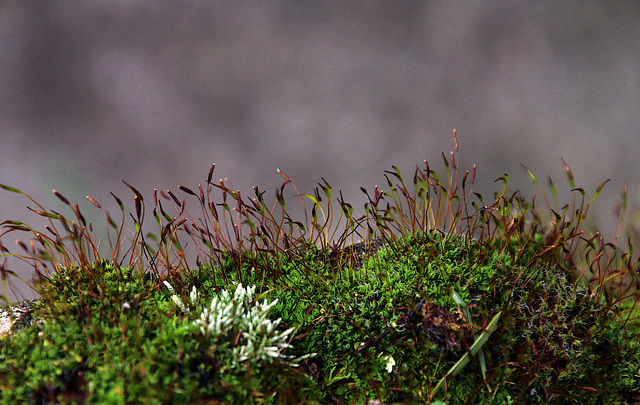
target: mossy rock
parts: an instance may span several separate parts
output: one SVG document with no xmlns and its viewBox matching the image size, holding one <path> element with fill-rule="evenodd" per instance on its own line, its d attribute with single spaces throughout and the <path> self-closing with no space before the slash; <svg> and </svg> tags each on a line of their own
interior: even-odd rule
<svg viewBox="0 0 640 405">
<path fill-rule="evenodd" d="M 551 403 L 633 403 L 640 395 L 640 362 L 637 329 L 627 328 L 585 288 L 573 284 L 551 250 L 536 258 L 543 246 L 496 243 L 486 246 L 470 238 L 432 232 L 405 236 L 358 259 L 356 267 L 350 259 L 358 249 L 336 252 L 307 245 L 290 254 L 248 253 L 238 269 L 230 259 L 223 267 L 206 267 L 172 274 L 169 279 L 185 303 L 192 286 L 196 286 L 203 307 L 231 282 L 257 286 L 258 299 L 279 300 L 269 313 L 272 319 L 281 318 L 281 328 L 297 328 L 285 355 L 302 359 L 296 368 L 285 361 L 264 364 L 260 369 L 245 368 L 230 374 L 221 373 L 221 362 L 229 358 L 234 342 L 218 342 L 213 346 L 192 328 L 195 314 L 185 314 L 176 305 L 159 278 L 100 262 L 93 269 L 72 269 L 52 277 L 38 315 L 45 323 L 31 325 L 3 341 L 0 351 L 0 383 L 3 403 L 63 402 L 68 403 L 200 403 L 208 401 L 227 403 L 319 403 L 377 401 L 381 403 Z M 476 357 L 436 392 L 435 388 L 497 313 L 501 314 L 498 325 L 482 347 L 486 373 Z M 453 297 L 453 291 L 465 302 L 471 320 Z"/>
</svg>

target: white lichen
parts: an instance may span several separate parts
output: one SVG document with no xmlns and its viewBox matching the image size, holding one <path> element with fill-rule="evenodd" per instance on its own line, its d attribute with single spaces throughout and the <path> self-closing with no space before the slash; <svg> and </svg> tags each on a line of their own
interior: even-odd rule
<svg viewBox="0 0 640 405">
<path fill-rule="evenodd" d="M 190 295 L 191 306 L 195 308 L 197 318 L 192 322 L 199 332 L 213 345 L 223 346 L 222 342 L 233 342 L 231 367 L 236 367 L 247 361 L 256 366 L 263 362 L 271 362 L 275 359 L 290 360 L 291 365 L 296 366 L 296 362 L 301 359 L 294 360 L 283 354 L 283 350 L 292 346 L 287 342 L 294 328 L 281 331 L 277 330 L 282 318 L 270 320 L 266 314 L 278 303 L 277 299 L 271 302 L 265 301 L 253 301 L 255 286 L 245 288 L 242 284 L 238 284 L 232 297 L 225 289 L 215 296 L 208 307 L 196 308 L 200 296 L 194 286 Z M 171 285 L 165 280 L 164 284 L 171 293 L 171 299 L 186 315 L 190 312 L 187 307 L 177 295 Z"/>
<path fill-rule="evenodd" d="M 394 365 L 396 364 L 395 360 L 392 355 L 388 355 L 384 357 L 384 360 L 386 360 L 386 364 L 385 367 L 388 373 L 391 373 L 393 370 Z"/>
</svg>

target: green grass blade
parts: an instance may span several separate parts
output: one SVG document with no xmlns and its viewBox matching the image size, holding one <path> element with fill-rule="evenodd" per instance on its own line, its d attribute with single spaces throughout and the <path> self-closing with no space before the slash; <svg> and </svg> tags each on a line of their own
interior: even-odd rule
<svg viewBox="0 0 640 405">
<path fill-rule="evenodd" d="M 498 321 L 501 315 L 501 310 L 492 319 L 487 328 L 475 341 L 468 352 L 463 355 L 440 380 L 434 389 L 433 393 L 435 394 L 444 382 L 447 377 L 457 375 L 469 362 L 471 356 L 476 356 L 488 339 L 491 334 L 497 327 Z"/>
<path fill-rule="evenodd" d="M 498 321 L 501 315 L 501 310 L 493 317 L 491 321 L 488 325 L 486 329 L 474 343 L 471 347 L 469 351 L 474 357 L 486 342 L 491 334 L 497 327 Z"/>
</svg>

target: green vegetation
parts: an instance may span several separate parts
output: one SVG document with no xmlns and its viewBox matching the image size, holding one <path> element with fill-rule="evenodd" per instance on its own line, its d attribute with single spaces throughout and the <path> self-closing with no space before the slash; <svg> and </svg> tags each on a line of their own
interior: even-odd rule
<svg viewBox="0 0 640 405">
<path fill-rule="evenodd" d="M 118 222 L 93 199 L 89 200 L 105 213 L 111 257 L 101 257 L 93 229 L 78 208 L 58 192 L 53 193 L 71 209 L 74 220 L 38 205 L 32 211 L 49 220 L 43 232 L 17 221 L 3 221 L 0 236 L 28 231 L 30 242 L 19 242 L 20 254 L 0 244 L 5 295 L 14 273 L 5 265 L 8 257 L 31 263 L 41 280 L 34 287 L 43 298 L 30 312 L 34 322 L 0 339 L 0 399 L 2 403 L 187 403 L 522 404 L 627 404 L 640 402 L 639 280 L 637 260 L 632 257 L 638 231 L 621 226 L 627 242 L 623 249 L 584 229 L 589 203 L 566 167 L 574 201 L 561 207 L 550 204 L 542 187 L 543 208 L 508 188 L 508 175 L 500 178 L 504 188 L 488 202 L 472 190 L 476 171 L 459 172 L 456 149 L 444 162 L 447 175 L 441 179 L 426 162 L 407 183 L 397 168 L 386 172 L 388 192 L 374 188 L 360 217 L 324 180 L 312 194 L 301 194 L 286 175 L 271 208 L 257 187 L 249 200 L 223 182 L 213 183 L 213 165 L 203 189 L 178 188 L 197 203 L 197 216 L 172 192 L 154 192 L 152 214 L 158 232 L 142 230 L 146 207 L 141 193 L 133 187 L 134 211 L 127 220 L 123 201 L 114 196 L 122 215 Z M 301 204 L 310 206 L 303 221 L 289 217 L 283 192 L 289 184 Z M 123 237 L 130 220 L 133 226 L 131 238 Z M 622 219 L 628 204 L 624 194 L 620 209 Z M 5 191 L 23 194 L 18 189 L 0 184 Z M 550 181 L 550 192 L 557 201 L 556 185 Z M 164 205 L 174 205 L 175 215 L 169 215 Z"/>
</svg>

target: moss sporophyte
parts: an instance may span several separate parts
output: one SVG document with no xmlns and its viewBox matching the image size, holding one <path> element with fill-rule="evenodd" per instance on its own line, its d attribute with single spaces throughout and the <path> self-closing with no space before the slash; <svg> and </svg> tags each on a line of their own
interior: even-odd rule
<svg viewBox="0 0 640 405">
<path fill-rule="evenodd" d="M 609 242 L 588 225 L 587 207 L 602 190 L 601 185 L 589 202 L 566 166 L 573 199 L 566 205 L 548 203 L 547 193 L 558 201 L 555 183 L 535 200 L 509 190 L 508 176 L 501 177 L 502 189 L 488 201 L 473 190 L 476 169 L 460 173 L 457 141 L 454 150 L 444 161 L 445 176 L 439 177 L 427 162 L 406 182 L 397 167 L 385 172 L 386 189 L 363 190 L 368 198 L 361 215 L 323 180 L 312 193 L 301 194 L 286 173 L 271 207 L 257 186 L 249 200 L 226 181 L 212 182 L 213 165 L 204 184 L 195 190 L 179 185 L 184 200 L 171 191 L 153 193 L 153 232 L 142 224 L 148 210 L 142 194 L 132 186 L 134 212 L 127 215 L 122 199 L 113 196 L 121 212 L 117 220 L 92 197 L 87 199 L 105 215 L 107 227 L 103 245 L 111 247 L 108 257 L 100 254 L 98 238 L 78 207 L 56 190 L 53 195 L 69 207 L 69 213 L 48 210 L 15 187 L 0 185 L 6 192 L 19 193 L 31 201 L 30 210 L 47 221 L 43 231 L 11 219 L 0 223 L 0 264 L 5 300 L 18 275 L 10 269 L 12 259 L 32 264 L 37 280 L 29 285 L 41 299 L 6 308 L 11 331 L 0 338 L 0 402 L 5 403 L 197 403 L 536 404 L 630 404 L 640 402 L 640 351 L 638 335 L 638 263 L 632 249 L 638 239 L 637 212 L 630 210 L 625 191 L 620 203 L 620 232 L 625 236 L 625 246 Z M 288 189 L 306 214 L 296 221 L 289 213 Z M 29 234 L 29 241 L 17 243 L 17 253 L 2 242 L 14 234 Z"/>
</svg>

